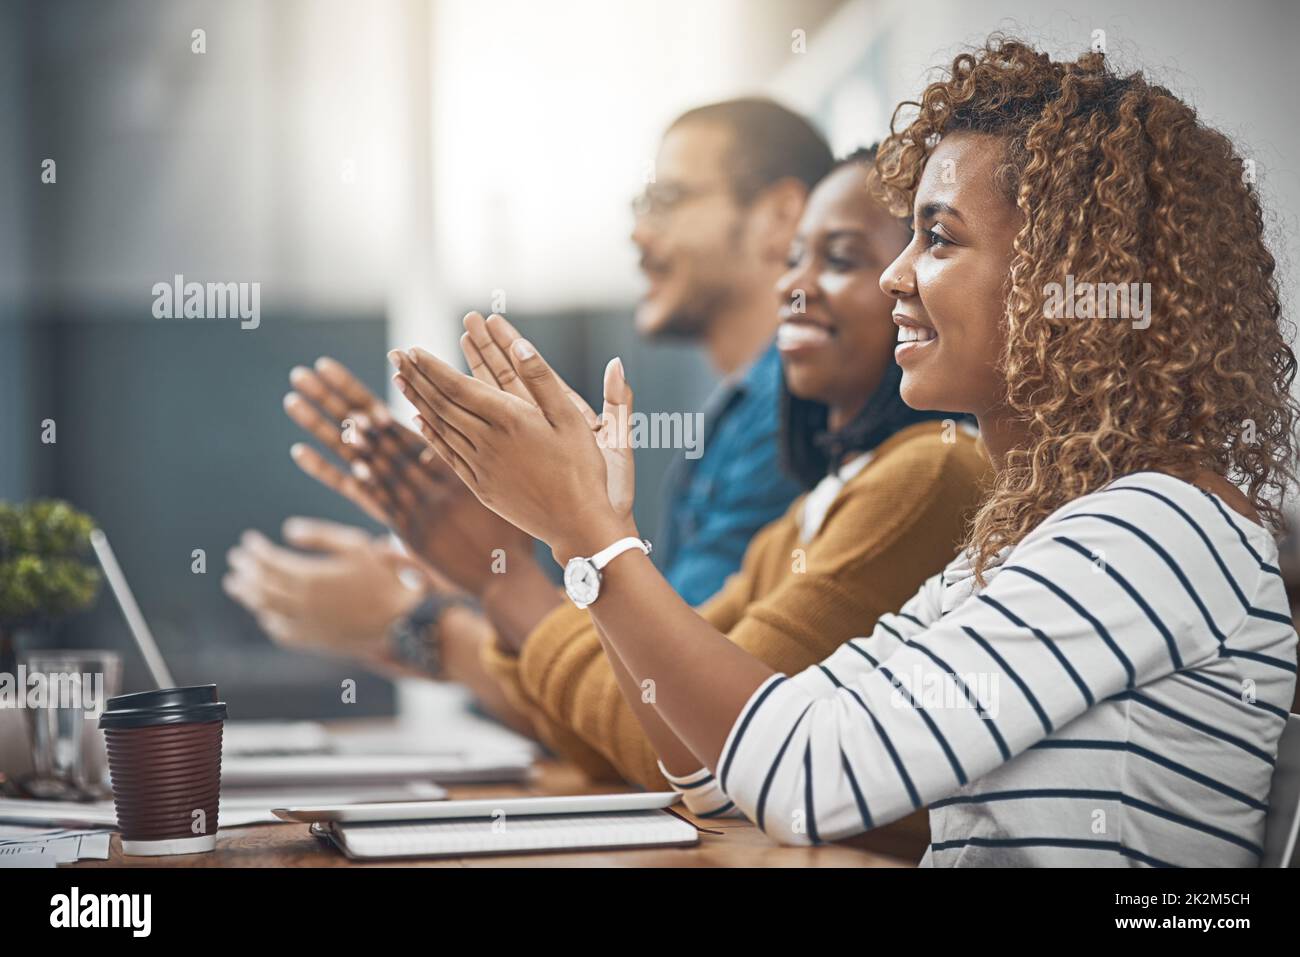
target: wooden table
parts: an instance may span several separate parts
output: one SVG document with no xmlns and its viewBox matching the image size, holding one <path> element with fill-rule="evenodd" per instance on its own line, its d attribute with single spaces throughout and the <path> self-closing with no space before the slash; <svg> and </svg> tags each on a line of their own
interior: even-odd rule
<svg viewBox="0 0 1300 957">
<path fill-rule="evenodd" d="M 677 810 L 703 830 L 695 847 L 506 855 L 364 863 L 349 861 L 337 849 L 312 836 L 304 824 L 264 824 L 219 830 L 216 849 L 210 853 L 146 858 L 123 856 L 119 834 L 112 837 L 109 861 L 85 861 L 69 866 L 81 868 L 152 867 L 556 867 L 908 867 L 920 857 L 915 820 L 910 818 L 850 843 L 807 848 L 778 846 L 743 819 L 699 821 L 678 805 Z M 576 768 L 554 761 L 538 761 L 533 779 L 527 784 L 448 787 L 452 799 L 602 793 L 633 789 L 588 781 Z"/>
</svg>

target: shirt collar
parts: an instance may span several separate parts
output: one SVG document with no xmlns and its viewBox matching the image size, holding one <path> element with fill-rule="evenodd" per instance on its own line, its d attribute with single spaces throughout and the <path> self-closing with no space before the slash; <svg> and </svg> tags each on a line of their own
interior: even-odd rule
<svg viewBox="0 0 1300 957">
<path fill-rule="evenodd" d="M 775 371 L 778 375 L 781 356 L 774 338 L 768 347 L 749 363 L 726 376 L 714 388 L 705 400 L 705 421 L 714 421 L 737 402 L 741 402 L 752 390 L 763 394 L 763 387 Z"/>
<path fill-rule="evenodd" d="M 780 355 L 774 338 L 762 353 L 743 368 L 732 374 L 737 381 L 735 387 L 742 392 L 747 391 L 768 374 L 774 365 L 780 365 Z"/>
<path fill-rule="evenodd" d="M 720 381 L 714 391 L 712 405 L 716 406 L 736 398 L 741 398 L 769 375 L 773 366 L 780 363 L 779 351 L 774 338 L 764 351 L 746 365 L 734 370 Z"/>
</svg>

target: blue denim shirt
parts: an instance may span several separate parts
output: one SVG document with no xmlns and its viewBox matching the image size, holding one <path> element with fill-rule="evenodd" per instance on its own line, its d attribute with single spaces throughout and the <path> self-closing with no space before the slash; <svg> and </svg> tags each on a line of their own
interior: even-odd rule
<svg viewBox="0 0 1300 957">
<path fill-rule="evenodd" d="M 750 540 L 758 530 L 783 514 L 802 488 L 781 470 L 779 444 L 779 392 L 782 370 L 778 351 L 773 343 L 742 375 L 720 384 L 704 406 L 704 442 L 702 454 L 692 461 L 682 451 L 672 464 L 665 479 L 666 504 L 654 551 L 663 574 L 683 599 L 695 607 L 714 595 L 739 565 Z"/>
</svg>

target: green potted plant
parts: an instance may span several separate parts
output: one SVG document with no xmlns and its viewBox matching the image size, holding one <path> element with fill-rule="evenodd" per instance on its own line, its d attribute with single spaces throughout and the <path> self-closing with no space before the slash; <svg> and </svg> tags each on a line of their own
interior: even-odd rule
<svg viewBox="0 0 1300 957">
<path fill-rule="evenodd" d="M 61 500 L 40 500 L 18 505 L 0 501 L 0 674 L 17 675 L 17 638 L 19 631 L 46 630 L 56 621 L 90 606 L 96 595 L 100 578 L 90 554 L 89 537 L 95 526 L 92 519 Z M 0 708 L 0 772 L 16 773 L 15 763 L 26 756 L 25 732 L 20 711 Z"/>
<path fill-rule="evenodd" d="M 100 574 L 88 557 L 90 550 L 89 537 L 94 528 L 94 520 L 64 502 L 55 500 L 39 500 L 18 506 L 0 501 L 0 671 L 14 653 L 16 633 L 21 629 L 45 627 L 57 620 L 87 607 L 95 599 Z"/>
</svg>

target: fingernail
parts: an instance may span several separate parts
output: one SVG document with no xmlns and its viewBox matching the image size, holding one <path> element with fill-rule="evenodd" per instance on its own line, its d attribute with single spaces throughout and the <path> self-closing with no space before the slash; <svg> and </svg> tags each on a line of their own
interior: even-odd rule
<svg viewBox="0 0 1300 957">
<path fill-rule="evenodd" d="M 530 359 L 536 354 L 534 348 L 527 340 L 520 338 L 514 342 L 512 347 L 515 354 L 519 359 L 524 360 Z"/>
<path fill-rule="evenodd" d="M 306 525 L 301 519 L 291 518 L 286 520 L 283 526 L 283 532 L 287 538 L 294 538 L 298 537 L 306 532 Z"/>
<path fill-rule="evenodd" d="M 303 443 L 295 443 L 291 445 L 290 450 L 291 457 L 298 457 L 305 451 L 305 447 Z"/>
<path fill-rule="evenodd" d="M 364 481 L 368 481 L 371 477 L 371 471 L 369 467 L 365 462 L 357 461 L 352 464 L 351 470 L 356 477 Z"/>
<path fill-rule="evenodd" d="M 619 377 L 626 381 L 625 369 L 622 362 L 621 357 L 616 356 L 614 360 Z"/>
<path fill-rule="evenodd" d="M 391 364 L 396 368 L 400 368 L 401 354 L 400 350 L 394 349 L 388 352 L 387 356 Z"/>
<path fill-rule="evenodd" d="M 410 387 L 404 378 L 399 376 L 394 378 L 395 383 L 400 392 L 404 395 L 409 395 Z"/>
</svg>

